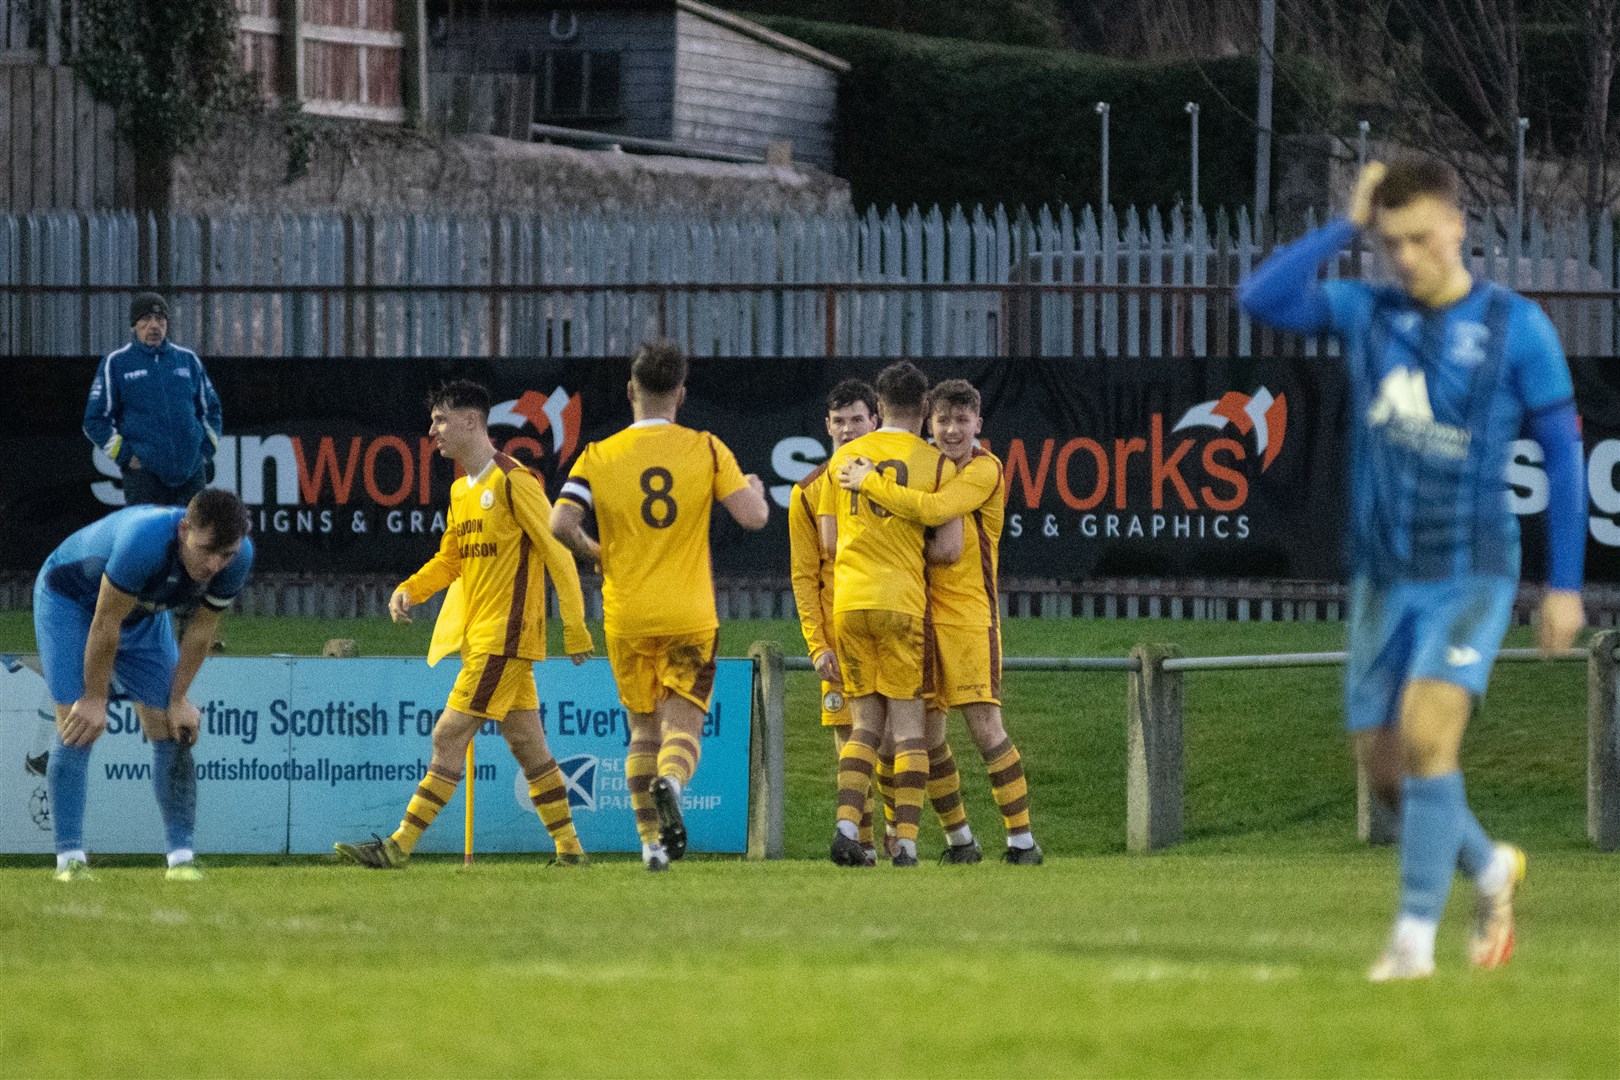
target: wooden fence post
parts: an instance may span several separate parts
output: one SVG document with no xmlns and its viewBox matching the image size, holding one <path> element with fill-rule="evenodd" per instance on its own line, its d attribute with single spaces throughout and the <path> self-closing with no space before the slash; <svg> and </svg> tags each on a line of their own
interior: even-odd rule
<svg viewBox="0 0 1620 1080">
<path fill-rule="evenodd" d="M 747 859 L 782 859 L 784 848 L 785 718 L 785 674 L 783 654 L 780 645 L 773 641 L 758 641 L 749 648 L 748 654 L 755 664 L 754 701 L 751 722 Z"/>
<path fill-rule="evenodd" d="M 1175 645 L 1139 644 L 1130 653 L 1141 667 L 1128 675 L 1127 848 L 1134 853 L 1150 852 L 1179 843 L 1184 834 L 1183 733 L 1184 714 L 1183 675 L 1178 671 L 1165 671 L 1164 660 L 1182 655 Z"/>
<path fill-rule="evenodd" d="M 281 100 L 291 105 L 297 105 L 304 100 L 304 81 L 305 57 L 303 31 L 305 0 L 278 0 L 277 7 L 281 25 L 280 57 L 282 61 L 279 75 Z"/>
<path fill-rule="evenodd" d="M 402 89 L 402 102 L 406 115 L 406 124 L 419 130 L 425 127 L 428 113 L 427 32 L 426 0 L 401 0 L 399 7 L 400 28 L 405 38 L 401 67 Z M 521 138 L 527 139 L 527 130 Z"/>
<path fill-rule="evenodd" d="M 1617 651 L 1620 647 L 1620 631 L 1606 630 L 1593 635 L 1588 664 L 1588 762 L 1587 829 L 1590 840 L 1600 851 L 1620 850 L 1620 722 L 1617 718 Z"/>
</svg>

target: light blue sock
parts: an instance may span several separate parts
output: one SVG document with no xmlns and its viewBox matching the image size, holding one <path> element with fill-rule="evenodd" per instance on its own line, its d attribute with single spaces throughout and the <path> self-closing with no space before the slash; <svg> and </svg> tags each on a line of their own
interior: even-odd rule
<svg viewBox="0 0 1620 1080">
<path fill-rule="evenodd" d="M 1459 811 L 1461 831 L 1458 865 L 1465 876 L 1475 880 L 1490 864 L 1494 857 L 1495 849 L 1494 845 L 1467 804 L 1464 793 Z"/>
<path fill-rule="evenodd" d="M 50 801 L 50 810 L 58 852 L 83 850 L 83 828 L 91 747 L 68 747 L 58 735 L 52 745 L 47 766 L 47 777 Z"/>
<path fill-rule="evenodd" d="M 1406 777 L 1403 782 L 1400 865 L 1401 887 L 1400 914 L 1437 922 L 1444 909 L 1458 861 L 1463 829 L 1462 819 L 1466 806 L 1461 773 L 1455 772 L 1436 777 Z"/>
<path fill-rule="evenodd" d="M 196 787 L 194 774 L 184 766 L 177 777 L 175 769 L 176 760 L 181 756 L 181 747 L 173 740 L 152 741 L 154 788 L 164 824 L 168 851 L 192 848 L 196 805 Z M 191 755 L 186 754 L 183 759 L 189 764 Z"/>
</svg>

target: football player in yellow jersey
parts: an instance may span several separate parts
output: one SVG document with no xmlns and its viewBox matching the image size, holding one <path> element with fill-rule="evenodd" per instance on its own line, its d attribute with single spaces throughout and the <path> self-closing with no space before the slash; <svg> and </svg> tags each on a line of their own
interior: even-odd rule
<svg viewBox="0 0 1620 1080">
<path fill-rule="evenodd" d="M 862 496 L 828 484 L 817 507 L 824 548 L 834 554 L 834 645 L 847 696 L 853 701 L 854 729 L 840 752 L 837 830 L 829 854 L 839 866 L 871 866 L 857 838 L 858 825 L 871 785 L 873 768 L 886 731 L 896 753 L 893 786 L 896 811 L 895 867 L 915 866 L 917 834 L 928 771 L 923 695 L 929 688 L 925 649 L 927 603 L 924 558 L 952 561 L 961 553 L 961 519 L 941 525 L 929 539 L 921 525 L 896 516 Z M 841 447 L 828 464 L 834 474 L 845 463 L 865 456 L 904 486 L 932 492 L 956 472 L 943 455 L 920 438 L 927 379 L 916 366 L 903 360 L 882 370 L 876 384 L 884 426 Z"/>
<path fill-rule="evenodd" d="M 551 516 L 554 534 L 582 557 L 601 565 L 607 652 L 630 727 L 626 777 L 647 869 L 660 872 L 685 853 L 686 835 L 679 799 L 699 763 L 701 734 L 712 694 L 718 629 L 709 546 L 711 508 L 718 501 L 742 527 L 755 531 L 766 525 L 768 509 L 759 477 L 741 472 L 731 451 L 715 436 L 673 422 L 685 395 L 686 358 L 672 342 L 645 343 L 634 358 L 628 389 L 635 422 L 619 433 L 586 447 L 575 463 Z M 594 511 L 598 540 L 587 535 L 582 525 L 586 511 Z"/>
<path fill-rule="evenodd" d="M 817 507 L 823 487 L 832 482 L 824 463 L 794 485 L 787 510 L 791 559 L 791 581 L 802 630 L 812 661 L 821 677 L 821 724 L 833 730 L 836 754 L 841 752 L 850 732 L 852 717 L 832 643 L 833 559 L 821 546 Z M 827 396 L 826 428 L 835 450 L 877 428 L 876 392 L 867 382 L 851 378 L 839 382 Z M 869 796 L 859 823 L 858 838 L 870 857 L 875 859 L 872 800 Z"/>
<path fill-rule="evenodd" d="M 464 603 L 459 634 L 462 669 L 432 733 L 432 758 L 398 829 L 390 837 L 333 845 L 339 858 L 374 869 L 404 867 L 421 835 L 452 796 L 462 778 L 467 747 L 481 723 L 494 719 L 528 780 L 531 799 L 556 848 L 553 865 L 577 866 L 586 860 L 569 813 L 562 776 L 544 738 L 532 663 L 545 657 L 545 571 L 552 575 L 564 624 L 564 647 L 576 665 L 590 658 L 594 647 L 585 622 L 582 592 L 573 558 L 549 531 L 550 506 L 539 479 L 515 460 L 496 451 L 488 434 L 489 391 L 478 383 L 457 379 L 430 395 L 430 435 L 440 454 L 454 461 L 465 474 L 454 481 L 446 528 L 438 553 L 392 593 L 388 611 L 395 622 L 410 622 L 409 610 L 458 580 Z M 449 607 L 440 619 L 457 616 Z"/>
<path fill-rule="evenodd" d="M 1007 831 L 1006 863 L 1038 866 L 1044 858 L 1031 833 L 1026 784 L 1021 758 L 1004 727 L 1000 704 L 1001 650 L 997 580 L 999 541 L 1004 521 L 1005 493 L 1001 461 L 976 442 L 983 425 L 979 391 L 963 379 L 941 381 L 930 393 L 930 423 L 935 443 L 960 471 L 934 495 L 899 486 L 867 461 L 857 461 L 841 470 L 837 480 L 843 489 L 857 491 L 896 514 L 930 526 L 960 515 L 964 523 L 962 555 L 949 566 L 930 566 L 928 572 L 939 676 L 929 704 L 927 733 L 931 756 L 946 742 L 945 720 L 948 709 L 960 708 L 989 772 L 993 791 Z"/>
</svg>

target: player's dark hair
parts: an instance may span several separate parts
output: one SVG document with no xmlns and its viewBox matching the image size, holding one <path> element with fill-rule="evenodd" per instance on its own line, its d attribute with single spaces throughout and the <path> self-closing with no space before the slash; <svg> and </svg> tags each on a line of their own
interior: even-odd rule
<svg viewBox="0 0 1620 1080">
<path fill-rule="evenodd" d="M 250 523 L 249 512 L 241 500 L 232 492 L 217 488 L 207 488 L 192 498 L 187 508 L 186 517 L 192 528 L 206 531 L 212 536 L 214 547 L 229 547 L 248 534 Z"/>
<path fill-rule="evenodd" d="M 643 343 L 633 358 L 631 369 L 632 378 L 643 391 L 654 396 L 663 396 L 673 393 L 684 384 L 688 369 L 687 358 L 678 345 L 666 339 L 655 339 Z"/>
<path fill-rule="evenodd" d="M 941 409 L 968 408 L 982 415 L 982 400 L 979 392 L 969 381 L 962 379 L 946 379 L 935 385 L 929 392 L 927 400 L 930 414 Z"/>
<path fill-rule="evenodd" d="M 875 416 L 878 410 L 876 392 L 871 384 L 856 378 L 847 378 L 835 385 L 826 397 L 826 404 L 828 415 L 858 402 L 864 403 L 871 415 Z"/>
<path fill-rule="evenodd" d="M 1380 209 L 1399 209 L 1419 198 L 1430 196 L 1444 200 L 1453 206 L 1461 206 L 1461 181 L 1458 173 L 1452 166 L 1432 157 L 1409 157 L 1390 162 L 1384 177 L 1374 189 L 1372 196 L 1374 206 Z"/>
<path fill-rule="evenodd" d="M 916 414 L 922 412 L 928 388 L 927 378 L 917 366 L 908 361 L 899 361 L 884 368 L 877 377 L 875 384 L 878 397 L 892 411 L 908 414 Z"/>
<path fill-rule="evenodd" d="M 490 392 L 484 385 L 468 379 L 458 379 L 444 383 L 428 395 L 427 404 L 430 411 L 437 408 L 450 409 L 463 409 L 470 408 L 478 410 L 487 422 L 492 401 Z"/>
</svg>

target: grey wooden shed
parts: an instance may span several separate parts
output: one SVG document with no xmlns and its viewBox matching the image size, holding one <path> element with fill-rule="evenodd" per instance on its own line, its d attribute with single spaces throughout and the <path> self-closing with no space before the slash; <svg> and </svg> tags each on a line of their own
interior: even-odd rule
<svg viewBox="0 0 1620 1080">
<path fill-rule="evenodd" d="M 485 0 L 428 0 L 429 81 L 438 83 L 437 98 L 447 109 L 455 76 L 518 76 L 522 82 L 498 81 L 494 94 L 497 132 L 527 130 L 527 122 L 672 144 L 688 150 L 762 160 L 772 143 L 790 143 L 792 158 L 832 171 L 838 79 L 850 66 L 838 58 L 741 17 L 694 0 L 606 0 L 571 4 Z"/>
</svg>

